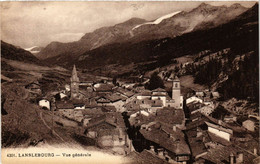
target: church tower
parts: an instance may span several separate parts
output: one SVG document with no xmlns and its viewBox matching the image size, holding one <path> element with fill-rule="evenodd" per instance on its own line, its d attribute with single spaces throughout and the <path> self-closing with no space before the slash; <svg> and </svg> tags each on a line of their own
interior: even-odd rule
<svg viewBox="0 0 260 164">
<path fill-rule="evenodd" d="M 77 75 L 76 67 L 75 64 L 72 71 L 72 75 L 70 79 L 71 80 L 71 84 L 70 88 L 71 86 L 70 92 L 71 90 L 71 99 L 78 98 L 79 96 L 79 79 Z"/>
<path fill-rule="evenodd" d="M 181 96 L 180 81 L 178 77 L 176 75 L 173 80 L 172 91 L 172 98 L 174 101 L 175 106 L 174 104 L 174 106 L 178 109 L 182 108 Z"/>
</svg>

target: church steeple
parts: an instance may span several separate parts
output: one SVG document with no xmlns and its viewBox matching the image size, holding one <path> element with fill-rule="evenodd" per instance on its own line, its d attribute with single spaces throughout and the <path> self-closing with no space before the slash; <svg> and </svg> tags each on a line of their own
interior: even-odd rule
<svg viewBox="0 0 260 164">
<path fill-rule="evenodd" d="M 72 73 L 71 81 L 79 81 L 79 79 L 77 75 L 76 66 L 74 64 L 73 68 Z"/>
<path fill-rule="evenodd" d="M 77 75 L 76 67 L 75 64 L 72 71 L 72 75 L 70 79 L 71 81 L 71 99 L 77 98 L 79 95 L 79 79 Z"/>
<path fill-rule="evenodd" d="M 179 78 L 175 75 L 173 80 L 172 83 L 172 99 L 173 99 L 175 103 L 174 107 L 175 105 L 175 108 L 180 109 L 178 108 L 182 108 L 181 95 L 181 89 L 180 82 Z"/>
</svg>

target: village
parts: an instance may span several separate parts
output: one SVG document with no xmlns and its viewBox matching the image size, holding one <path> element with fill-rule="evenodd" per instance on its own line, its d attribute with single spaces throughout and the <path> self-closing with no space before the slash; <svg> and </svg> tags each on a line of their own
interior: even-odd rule
<svg viewBox="0 0 260 164">
<path fill-rule="evenodd" d="M 245 115 L 241 114 L 236 108 L 228 109 L 221 105 L 219 100 L 221 96 L 217 91 L 205 90 L 199 90 L 183 95 L 181 81 L 176 75 L 172 74 L 167 80 L 171 85 L 171 91 L 170 95 L 164 88 L 157 88 L 153 90 L 145 89 L 144 82 L 128 83 L 119 80 L 115 82 L 110 78 L 103 78 L 102 81 L 81 81 L 74 64 L 70 80 L 70 84 L 66 84 L 61 90 L 54 91 L 50 94 L 43 95 L 39 82 L 33 82 L 25 86 L 33 99 L 41 94 L 41 99 L 34 100 L 41 109 L 52 112 L 56 119 L 52 120 L 59 126 L 80 127 L 80 133 L 85 136 L 94 140 L 97 147 L 111 151 L 117 154 L 125 156 L 139 162 L 172 163 L 184 164 L 189 163 L 228 163 L 233 164 L 259 162 L 259 146 L 258 144 L 259 116 L 257 112 Z M 150 82 L 147 78 L 145 82 Z"/>
</svg>

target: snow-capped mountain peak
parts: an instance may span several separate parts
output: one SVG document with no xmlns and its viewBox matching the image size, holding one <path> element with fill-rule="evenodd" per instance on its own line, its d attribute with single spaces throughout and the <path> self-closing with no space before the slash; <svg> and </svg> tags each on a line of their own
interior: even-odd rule
<svg viewBox="0 0 260 164">
<path fill-rule="evenodd" d="M 181 12 L 182 11 L 176 11 L 178 12 L 174 12 L 163 16 L 155 20 L 155 21 L 143 23 L 144 24 L 140 24 L 134 27 L 132 30 L 134 30 L 144 25 L 153 24 L 157 24 L 161 23 L 164 19 L 167 19 Z"/>
</svg>

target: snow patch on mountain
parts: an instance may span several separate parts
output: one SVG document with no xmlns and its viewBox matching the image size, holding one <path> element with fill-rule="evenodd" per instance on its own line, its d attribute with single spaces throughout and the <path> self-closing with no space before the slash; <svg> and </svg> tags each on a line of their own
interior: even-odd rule
<svg viewBox="0 0 260 164">
<path fill-rule="evenodd" d="M 136 26 L 131 30 L 134 30 L 144 25 L 153 24 L 157 24 L 161 23 L 164 19 L 167 19 L 181 12 L 182 11 L 176 11 L 178 12 L 171 13 L 163 16 L 159 18 L 152 22 L 147 22 Z"/>
<path fill-rule="evenodd" d="M 37 46 L 32 46 L 34 47 L 26 48 L 24 49 L 27 51 L 31 51 L 33 49 L 39 47 Z"/>
<path fill-rule="evenodd" d="M 25 50 L 31 52 L 33 54 L 39 53 L 41 48 L 38 46 L 32 46 L 34 47 L 26 48 L 25 49 Z"/>
</svg>

